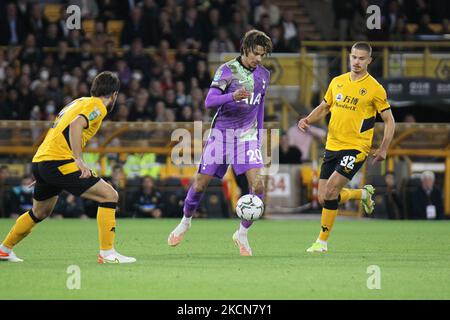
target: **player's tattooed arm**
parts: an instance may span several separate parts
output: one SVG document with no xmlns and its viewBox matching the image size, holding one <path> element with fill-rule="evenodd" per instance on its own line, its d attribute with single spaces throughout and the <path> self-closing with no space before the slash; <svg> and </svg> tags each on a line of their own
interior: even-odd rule
<svg viewBox="0 0 450 320">
<path fill-rule="evenodd" d="M 305 132 L 309 127 L 310 124 L 318 121 L 325 117 L 330 111 L 330 106 L 324 101 L 323 100 L 319 106 L 318 106 L 305 118 L 300 119 L 298 123 L 298 127 L 301 131 Z"/>
<path fill-rule="evenodd" d="M 76 163 L 81 172 L 80 178 L 89 178 L 91 175 L 91 170 L 87 166 L 82 159 L 82 133 L 83 129 L 87 127 L 88 123 L 85 117 L 79 116 L 70 123 L 69 134 L 70 147 L 71 147 Z"/>
</svg>

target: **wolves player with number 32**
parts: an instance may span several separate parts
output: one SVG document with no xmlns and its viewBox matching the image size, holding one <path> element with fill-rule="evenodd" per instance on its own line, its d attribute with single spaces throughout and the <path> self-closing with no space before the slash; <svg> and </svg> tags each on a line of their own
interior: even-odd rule
<svg viewBox="0 0 450 320">
<path fill-rule="evenodd" d="M 179 244 L 190 227 L 193 213 L 197 210 L 203 194 L 211 179 L 215 177 L 221 180 L 227 171 L 228 165 L 232 165 L 234 172 L 238 175 L 245 173 L 252 193 L 263 199 L 264 195 L 264 186 L 260 170 L 264 165 L 262 160 L 260 131 L 263 127 L 264 113 L 264 98 L 270 79 L 270 72 L 261 65 L 262 59 L 272 51 L 272 43 L 270 38 L 263 32 L 256 30 L 250 30 L 243 36 L 241 48 L 241 55 L 220 66 L 216 73 L 205 101 L 206 108 L 219 107 L 213 120 L 211 133 L 205 145 L 199 169 L 187 194 L 183 209 L 184 215 L 180 223 L 169 235 L 168 243 L 171 247 Z M 247 237 L 248 228 L 252 225 L 253 221 L 241 220 L 239 229 L 233 234 L 233 240 L 239 246 L 241 256 L 251 256 L 252 252 Z"/>
<path fill-rule="evenodd" d="M 371 198 L 374 193 L 374 187 L 368 184 L 361 189 L 348 189 L 344 187 L 362 166 L 371 148 L 377 112 L 385 123 L 384 138 L 379 148 L 374 154 L 374 161 L 382 161 L 386 159 L 388 147 L 393 137 L 395 129 L 395 122 L 387 98 L 385 89 L 368 72 L 368 66 L 372 60 L 372 48 L 367 42 L 357 42 L 352 47 L 350 54 L 351 71 L 334 78 L 331 82 L 321 104 L 312 111 L 307 117 L 300 120 L 298 124 L 299 129 L 303 131 L 307 130 L 310 124 L 320 120 L 331 112 L 331 116 L 328 128 L 328 133 L 323 162 L 321 169 L 319 184 L 319 200 L 323 206 L 321 222 L 321 231 L 315 243 L 306 252 L 327 252 L 327 241 L 335 220 L 339 203 L 343 203 L 351 199 L 361 200 L 363 207 L 367 214 L 372 214 L 374 207 L 374 202 Z"/>
</svg>

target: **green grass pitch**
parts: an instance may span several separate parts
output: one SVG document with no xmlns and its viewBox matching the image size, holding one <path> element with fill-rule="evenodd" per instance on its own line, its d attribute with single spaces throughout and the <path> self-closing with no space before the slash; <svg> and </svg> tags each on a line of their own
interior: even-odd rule
<svg viewBox="0 0 450 320">
<path fill-rule="evenodd" d="M 15 253 L 26 261 L 22 263 L 0 263 L 0 299 L 369 299 L 450 299 L 450 235 L 449 221 L 387 221 L 363 219 L 337 221 L 329 242 L 329 252 L 325 254 L 309 254 L 304 251 L 316 238 L 319 228 L 319 221 L 291 220 L 264 220 L 256 222 L 249 233 L 254 257 L 240 257 L 231 239 L 239 220 L 195 220 L 183 243 L 174 249 L 167 245 L 167 236 L 179 221 L 171 219 L 151 220 L 131 220 L 118 220 L 117 226 L 116 247 L 120 253 L 137 257 L 137 263 L 128 265 L 100 265 L 96 262 L 97 248 L 97 228 L 95 220 L 48 220 L 35 227 L 32 234 L 15 248 Z M 81 289 L 71 291 L 65 286 L 68 278 L 67 268 L 72 265 L 79 266 L 81 273 Z M 380 268 L 380 289 L 368 289 L 367 282 L 373 274 L 367 271 L 372 264 Z M 14 221 L 4 218 L 0 223 L 0 238 L 4 237 Z"/>
</svg>

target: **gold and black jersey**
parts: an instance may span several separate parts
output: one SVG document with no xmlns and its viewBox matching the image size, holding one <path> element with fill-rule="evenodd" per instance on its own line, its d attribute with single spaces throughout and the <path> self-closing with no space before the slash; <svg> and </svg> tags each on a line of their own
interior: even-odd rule
<svg viewBox="0 0 450 320">
<path fill-rule="evenodd" d="M 59 113 L 43 142 L 39 147 L 32 161 L 36 162 L 62 160 L 75 159 L 70 144 L 69 133 L 70 123 L 79 115 L 84 117 L 88 123 L 87 127 L 83 129 L 82 136 L 82 148 L 94 136 L 100 127 L 103 120 L 107 113 L 107 110 L 100 98 L 96 97 L 84 97 L 75 100 L 63 108 Z"/>
<path fill-rule="evenodd" d="M 330 107 L 331 118 L 328 128 L 328 133 L 326 146 L 326 150 L 337 151 L 351 149 L 355 149 L 360 151 L 367 156 L 371 148 L 376 117 L 377 112 L 380 113 L 390 108 L 387 98 L 385 89 L 369 74 L 356 81 L 351 81 L 350 72 L 344 74 L 334 78 L 331 82 L 325 95 L 324 100 Z"/>
</svg>

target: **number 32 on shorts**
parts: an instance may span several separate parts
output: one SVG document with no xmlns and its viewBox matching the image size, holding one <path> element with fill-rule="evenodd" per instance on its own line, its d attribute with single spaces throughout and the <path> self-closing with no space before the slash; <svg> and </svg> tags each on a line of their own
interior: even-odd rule
<svg viewBox="0 0 450 320">
<path fill-rule="evenodd" d="M 343 157 L 340 163 L 341 166 L 348 169 L 353 170 L 355 161 L 356 161 L 356 157 L 347 155 Z"/>
</svg>

